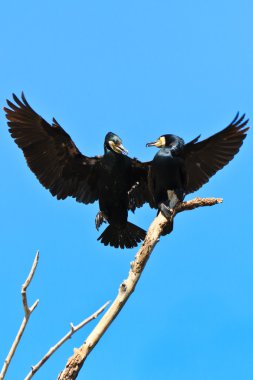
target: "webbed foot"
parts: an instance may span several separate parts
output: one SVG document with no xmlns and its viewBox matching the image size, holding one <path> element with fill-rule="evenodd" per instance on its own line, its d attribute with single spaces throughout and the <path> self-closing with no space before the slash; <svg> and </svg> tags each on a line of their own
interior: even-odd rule
<svg viewBox="0 0 253 380">
<path fill-rule="evenodd" d="M 169 206 L 164 203 L 161 203 L 159 206 L 159 208 L 163 215 L 168 219 L 170 218 L 173 212 L 173 209 L 169 207 Z"/>
<path fill-rule="evenodd" d="M 173 213 L 173 208 L 170 208 L 168 204 L 165 202 L 164 202 L 159 205 L 159 209 L 165 217 L 167 219 L 171 222 L 168 221 L 167 225 L 165 226 L 161 235 L 164 236 L 172 232 L 173 228 L 173 220 L 170 220 L 170 219 Z"/>
</svg>

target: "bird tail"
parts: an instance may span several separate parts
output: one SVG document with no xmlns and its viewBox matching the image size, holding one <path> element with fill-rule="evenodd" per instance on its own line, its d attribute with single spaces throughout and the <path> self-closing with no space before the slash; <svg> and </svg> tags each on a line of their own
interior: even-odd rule
<svg viewBox="0 0 253 380">
<path fill-rule="evenodd" d="M 129 248 L 136 247 L 140 241 L 144 240 L 146 235 L 146 231 L 135 225 L 129 222 L 128 222 L 124 227 L 120 227 L 113 225 L 109 225 L 99 237 L 97 240 L 101 240 L 101 244 L 102 243 L 107 246 L 108 245 L 112 246 L 116 248 L 120 247 L 121 248 Z"/>
</svg>

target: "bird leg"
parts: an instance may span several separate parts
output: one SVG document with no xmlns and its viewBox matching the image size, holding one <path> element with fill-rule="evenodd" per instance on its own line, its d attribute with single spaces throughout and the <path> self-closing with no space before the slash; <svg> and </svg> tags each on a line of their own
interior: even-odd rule
<svg viewBox="0 0 253 380">
<path fill-rule="evenodd" d="M 97 230 L 99 230 L 99 229 L 102 224 L 107 222 L 107 219 L 103 211 L 99 211 L 96 216 L 95 221 L 95 225 Z"/>
<path fill-rule="evenodd" d="M 163 202 L 159 204 L 158 209 L 161 213 L 165 216 L 165 218 L 169 220 L 171 217 L 173 213 L 173 209 L 174 208 L 170 207 L 170 200 Z M 167 226 L 165 226 L 161 235 L 164 236 L 172 232 L 173 230 L 173 220 L 171 220 L 170 223 L 167 224 Z"/>
<path fill-rule="evenodd" d="M 180 190 L 182 189 L 177 189 L 173 190 L 167 190 L 167 194 L 168 200 L 165 201 L 160 203 L 158 207 L 165 217 L 168 219 L 170 218 L 176 205 L 181 201 L 183 200 L 183 192 Z"/>
<path fill-rule="evenodd" d="M 165 201 L 165 202 L 160 203 L 158 207 L 158 208 L 167 219 L 169 219 L 171 216 L 173 212 L 173 209 L 169 207 L 170 202 L 169 201 Z"/>
</svg>

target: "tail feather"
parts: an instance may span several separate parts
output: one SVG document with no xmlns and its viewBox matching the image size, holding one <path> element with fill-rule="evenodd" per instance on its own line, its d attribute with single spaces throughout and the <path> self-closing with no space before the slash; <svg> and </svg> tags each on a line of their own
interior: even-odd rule
<svg viewBox="0 0 253 380">
<path fill-rule="evenodd" d="M 99 237 L 97 240 L 100 240 L 105 246 L 109 245 L 114 247 L 123 249 L 126 248 L 132 248 L 137 246 L 139 242 L 145 239 L 146 233 L 144 230 L 137 226 L 129 222 L 128 221 L 124 228 L 113 225 L 109 225 Z"/>
</svg>

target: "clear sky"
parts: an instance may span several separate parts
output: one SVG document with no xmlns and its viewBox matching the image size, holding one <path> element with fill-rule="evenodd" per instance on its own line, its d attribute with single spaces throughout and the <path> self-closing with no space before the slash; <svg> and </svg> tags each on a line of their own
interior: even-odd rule
<svg viewBox="0 0 253 380">
<path fill-rule="evenodd" d="M 252 119 L 253 61 L 252 25 L 253 5 L 251 0 L 174 1 L 156 0 L 118 1 L 14 0 L 2 2 L 0 16 L 1 61 L 0 102 L 2 107 L 13 91 L 19 95 L 22 89 L 33 108 L 50 122 L 53 115 L 71 136 L 81 151 L 87 155 L 102 154 L 104 135 L 109 131 L 119 134 L 131 155 L 143 160 L 152 159 L 156 149 L 146 149 L 144 144 L 165 133 L 175 133 L 188 141 L 201 133 L 204 138 L 224 128 L 239 110 Z M 181 214 L 177 217 L 173 234 L 162 239 L 156 248 L 132 297 L 84 365 L 78 379 L 143 380 L 163 379 L 182 380 L 247 380 L 253 378 L 253 311 L 252 188 L 252 130 L 237 157 L 195 195 L 224 197 L 224 204 Z M 88 206 L 76 203 L 73 199 L 58 201 L 42 187 L 28 168 L 22 154 L 9 135 L 3 111 L 0 115 L 0 163 L 1 177 L 0 218 L 1 228 L 0 251 L 1 258 L 0 275 L 1 312 L 0 317 L 0 364 L 4 359 L 23 317 L 20 288 L 28 273 L 37 249 L 41 252 L 39 267 L 28 294 L 30 303 L 39 297 L 40 303 L 33 315 L 8 373 L 7 380 L 22 380 L 30 369 L 52 345 L 66 333 L 70 322 L 78 323 L 108 300 L 115 297 L 120 283 L 127 275 L 136 250 L 117 250 L 105 247 L 97 241 L 94 219 L 98 209 L 97 203 Z M 40 380 L 55 379 L 75 347 L 79 347 L 94 325 L 94 322 L 75 335 L 44 367 L 34 378 Z M 129 219 L 147 229 L 156 212 L 145 206 Z"/>
</svg>

